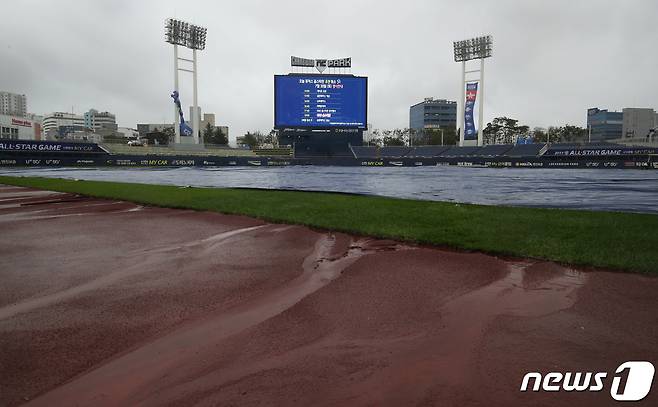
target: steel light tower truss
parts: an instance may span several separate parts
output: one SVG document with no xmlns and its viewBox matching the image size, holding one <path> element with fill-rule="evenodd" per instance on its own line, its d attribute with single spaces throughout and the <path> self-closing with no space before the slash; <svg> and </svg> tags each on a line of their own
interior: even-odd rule
<svg viewBox="0 0 658 407">
<path fill-rule="evenodd" d="M 460 84 L 460 98 L 458 108 L 457 132 L 460 136 L 459 146 L 469 145 L 473 145 L 472 140 L 465 140 L 465 98 L 466 88 L 468 83 L 479 83 L 479 104 L 477 146 L 483 145 L 483 130 L 484 82 L 484 60 L 492 56 L 493 44 L 492 36 L 488 35 L 454 42 L 454 61 L 462 63 L 462 74 Z M 466 61 L 480 59 L 480 68 L 466 71 Z M 466 74 L 480 73 L 477 78 L 467 80 Z"/>
<path fill-rule="evenodd" d="M 193 102 L 192 123 L 194 144 L 200 144 L 199 131 L 200 121 L 198 105 L 197 66 L 197 50 L 205 50 L 207 32 L 207 28 L 188 23 L 177 19 L 170 18 L 165 21 L 165 41 L 174 46 L 174 90 L 179 93 L 179 82 L 178 75 L 179 71 L 191 72 L 193 76 Z M 175 144 L 181 143 L 180 134 L 180 123 L 179 119 L 178 108 L 175 107 Z M 178 53 L 178 45 L 191 49 L 193 54 L 192 59 L 179 58 Z M 179 61 L 192 63 L 192 69 L 179 68 Z"/>
</svg>

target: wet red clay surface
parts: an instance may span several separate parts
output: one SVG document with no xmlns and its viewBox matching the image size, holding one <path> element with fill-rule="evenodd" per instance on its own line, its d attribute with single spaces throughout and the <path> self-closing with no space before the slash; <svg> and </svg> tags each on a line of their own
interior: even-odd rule
<svg viewBox="0 0 658 407">
<path fill-rule="evenodd" d="M 614 405 L 609 389 L 616 367 L 628 360 L 658 361 L 658 278 L 606 272 L 580 272 L 547 262 L 502 260 L 488 255 L 461 253 L 311 230 L 305 227 L 268 224 L 251 218 L 190 211 L 146 208 L 130 203 L 87 198 L 0 185 L 0 405 L 66 406 L 187 405 L 211 406 L 336 405 L 542 406 Z M 528 372 L 609 372 L 602 392 L 520 392 L 522 377 Z M 634 405 L 658 405 L 658 390 Z"/>
</svg>

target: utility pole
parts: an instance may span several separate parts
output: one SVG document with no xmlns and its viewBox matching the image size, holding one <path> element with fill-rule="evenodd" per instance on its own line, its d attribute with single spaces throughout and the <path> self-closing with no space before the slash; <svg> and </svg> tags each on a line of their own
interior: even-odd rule
<svg viewBox="0 0 658 407">
<path fill-rule="evenodd" d="M 173 44 L 174 52 L 174 91 L 179 93 L 179 79 L 178 74 L 179 70 L 178 63 L 179 60 L 178 55 L 178 44 Z M 180 144 L 181 141 L 180 136 L 180 122 L 178 106 L 174 105 L 174 120 L 175 144 Z"/>
</svg>

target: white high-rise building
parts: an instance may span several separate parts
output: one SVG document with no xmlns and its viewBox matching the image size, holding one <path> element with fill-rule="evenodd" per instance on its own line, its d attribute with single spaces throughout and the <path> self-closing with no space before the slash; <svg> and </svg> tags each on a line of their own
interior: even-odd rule
<svg viewBox="0 0 658 407">
<path fill-rule="evenodd" d="M 18 94 L 2 91 L 0 91 L 0 114 L 18 117 L 25 117 L 27 114 L 27 104 L 25 95 Z"/>
<path fill-rule="evenodd" d="M 72 131 L 84 130 L 85 126 L 85 122 L 83 117 L 72 113 L 60 112 L 53 112 L 53 113 L 45 115 L 42 122 L 42 129 L 45 136 L 52 132 L 58 132 L 61 127 L 65 127 Z"/>
</svg>

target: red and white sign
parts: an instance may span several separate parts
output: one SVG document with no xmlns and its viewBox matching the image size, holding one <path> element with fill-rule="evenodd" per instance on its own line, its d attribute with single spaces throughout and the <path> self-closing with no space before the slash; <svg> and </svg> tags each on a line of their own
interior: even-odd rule
<svg viewBox="0 0 658 407">
<path fill-rule="evenodd" d="M 32 122 L 28 120 L 23 120 L 15 118 L 12 118 L 12 125 L 14 125 L 26 127 L 32 127 Z"/>
</svg>

